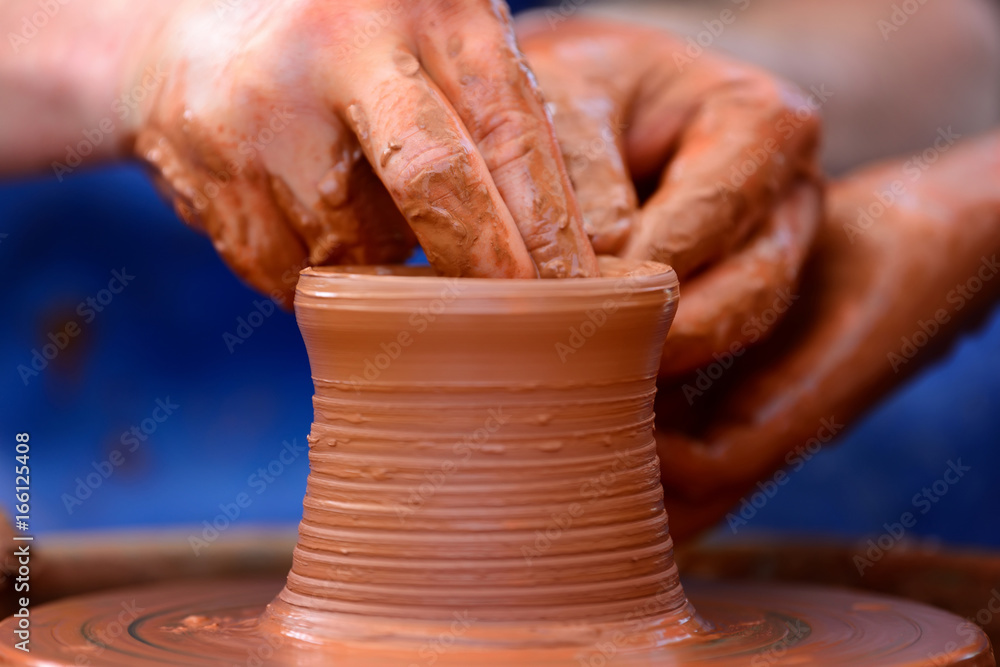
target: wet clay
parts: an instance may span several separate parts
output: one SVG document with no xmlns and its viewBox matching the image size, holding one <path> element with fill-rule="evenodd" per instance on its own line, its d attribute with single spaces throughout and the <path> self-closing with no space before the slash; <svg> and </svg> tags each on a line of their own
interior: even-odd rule
<svg viewBox="0 0 1000 667">
<path fill-rule="evenodd" d="M 46 666 L 91 664 L 106 667 L 257 665 L 400 667 L 432 664 L 453 667 L 507 667 L 514 665 L 557 667 L 597 664 L 636 666 L 691 665 L 729 666 L 764 665 L 825 665 L 935 667 L 946 665 L 995 666 L 986 638 L 956 616 L 926 605 L 878 595 L 823 588 L 768 585 L 688 585 L 692 599 L 703 615 L 712 619 L 715 629 L 694 640 L 673 642 L 638 654 L 626 634 L 592 635 L 589 645 L 551 643 L 546 647 L 520 651 L 484 643 L 476 650 L 464 633 L 486 623 L 460 617 L 413 645 L 378 638 L 332 639 L 318 644 L 260 627 L 259 615 L 281 586 L 280 580 L 161 585 L 72 598 L 33 611 L 34 621 L 30 655 L 0 644 L 0 657 L 6 664 Z M 519 627 L 494 624 L 491 638 L 480 628 L 479 639 L 501 645 Z M 0 628 L 8 634 L 13 625 L 9 619 Z M 414 627 L 401 621 L 397 628 Z"/>
<path fill-rule="evenodd" d="M 384 636 L 427 633 L 415 620 L 448 626 L 461 613 L 479 620 L 463 634 L 465 640 L 522 646 L 557 641 L 584 643 L 600 628 L 630 622 L 641 609 L 646 619 L 632 633 L 655 632 L 661 639 L 687 635 L 699 626 L 684 598 L 673 563 L 652 432 L 652 406 L 659 349 L 675 307 L 676 279 L 668 268 L 646 262 L 625 275 L 620 259 L 605 261 L 605 279 L 564 282 L 459 281 L 415 275 L 375 277 L 321 269 L 305 270 L 298 288 L 296 312 L 309 354 L 316 389 L 311 447 L 311 470 L 299 540 L 287 586 L 267 618 L 288 631 Z M 498 636 L 494 623 L 516 624 Z"/>
<path fill-rule="evenodd" d="M 383 665 L 493 665 L 668 664 L 745 665 L 756 655 L 832 664 L 926 664 L 933 654 L 938 664 L 993 664 L 985 637 L 975 633 L 949 648 L 959 618 L 915 603 L 811 590 L 705 589 L 696 614 L 678 579 L 664 508 L 652 425 L 656 375 L 661 348 L 677 301 L 677 277 L 664 265 L 605 259 L 601 278 L 566 281 L 452 279 L 430 276 L 430 269 L 310 269 L 302 272 L 295 309 L 308 351 L 316 390 L 310 446 L 311 469 L 292 570 L 279 594 L 277 582 L 159 587 L 70 600 L 34 612 L 37 647 L 29 657 L 4 648 L 22 664 L 71 664 L 81 653 L 102 665 L 237 663 Z"/>
<path fill-rule="evenodd" d="M 394 277 L 318 269 L 303 272 L 295 308 L 309 354 L 316 389 L 310 477 L 298 544 L 287 586 L 264 620 L 283 632 L 316 633 L 316 640 L 394 636 L 402 644 L 416 645 L 462 618 L 477 620 L 462 632 L 462 643 L 514 648 L 555 642 L 586 644 L 600 624 L 622 626 L 642 610 L 646 620 L 633 630 L 655 632 L 661 639 L 686 636 L 696 626 L 673 566 L 652 435 L 652 402 L 658 353 L 676 302 L 676 279 L 666 267 L 641 263 L 627 276 L 620 261 L 606 260 L 604 279 L 563 282 L 462 281 L 431 277 L 422 269 L 397 270 Z"/>
</svg>

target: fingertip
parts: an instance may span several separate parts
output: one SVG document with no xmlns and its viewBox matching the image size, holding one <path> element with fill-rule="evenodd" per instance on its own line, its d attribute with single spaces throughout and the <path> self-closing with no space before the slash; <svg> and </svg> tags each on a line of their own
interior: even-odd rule
<svg viewBox="0 0 1000 667">
<path fill-rule="evenodd" d="M 429 77 L 444 94 L 470 138 L 507 210 L 542 279 L 599 276 L 596 254 L 584 229 L 582 215 L 549 117 L 536 82 L 518 50 L 502 8 L 495 4 L 490 11 L 470 4 L 461 13 L 461 32 L 455 23 L 442 23 L 425 30 L 418 48 Z"/>
<path fill-rule="evenodd" d="M 402 74 L 390 65 L 375 74 L 375 81 L 353 91 L 358 100 L 346 110 L 348 124 L 357 136 L 370 164 L 426 253 L 428 261 L 440 275 L 478 277 L 536 277 L 537 271 L 523 239 L 483 159 L 458 115 L 429 76 L 421 70 L 410 76 Z"/>
</svg>

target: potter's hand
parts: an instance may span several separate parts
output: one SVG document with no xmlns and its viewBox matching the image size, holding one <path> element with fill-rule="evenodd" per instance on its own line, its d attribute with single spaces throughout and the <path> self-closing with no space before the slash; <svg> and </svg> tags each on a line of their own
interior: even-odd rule
<svg viewBox="0 0 1000 667">
<path fill-rule="evenodd" d="M 693 59 L 685 50 L 688 44 L 666 33 L 624 24 L 559 19 L 551 12 L 526 16 L 518 29 L 523 49 L 551 106 L 558 136 L 584 215 L 585 225 L 597 251 L 658 260 L 672 265 L 681 279 L 682 297 L 666 348 L 661 372 L 677 373 L 698 367 L 742 338 L 741 324 L 752 314 L 761 312 L 794 286 L 818 224 L 819 198 L 817 185 L 817 101 L 761 71 L 706 53 Z M 659 180 L 656 191 L 640 207 L 633 184 Z"/>
<path fill-rule="evenodd" d="M 140 60 L 166 68 L 164 79 L 137 130 L 136 150 L 170 185 L 181 217 L 206 229 L 221 254 L 238 274 L 262 291 L 291 295 L 299 269 L 306 264 L 394 262 L 406 258 L 412 246 L 411 230 L 439 272 L 448 275 L 508 277 L 594 276 L 598 270 L 550 123 L 533 82 L 518 53 L 504 4 L 481 1 L 307 0 L 279 3 L 256 0 L 228 3 L 195 0 L 181 4 Z"/>
<path fill-rule="evenodd" d="M 870 168 L 830 187 L 828 217 L 820 231 L 815 258 L 811 258 L 804 273 L 801 296 L 773 338 L 763 345 L 669 386 L 662 386 L 657 405 L 657 439 L 667 504 L 674 536 L 684 538 L 718 520 L 781 465 L 789 468 L 776 475 L 792 474 L 886 392 L 937 355 L 959 331 L 993 306 L 1000 292 L 1000 132 L 960 146 L 939 142 L 936 163 L 890 162 Z"/>
</svg>

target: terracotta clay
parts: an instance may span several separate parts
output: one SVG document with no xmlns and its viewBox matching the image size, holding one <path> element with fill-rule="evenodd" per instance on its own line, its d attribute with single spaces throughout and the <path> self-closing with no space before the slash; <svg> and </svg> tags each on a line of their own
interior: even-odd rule
<svg viewBox="0 0 1000 667">
<path fill-rule="evenodd" d="M 259 614 L 281 585 L 280 581 L 264 581 L 162 585 L 73 598 L 34 611 L 35 626 L 31 653 L 22 653 L 0 643 L 0 657 L 7 664 L 51 667 L 88 664 L 106 667 L 143 667 L 154 665 L 212 667 L 222 664 L 299 666 L 398 667 L 432 664 L 453 667 L 561 667 L 609 663 L 629 667 L 675 665 L 742 667 L 750 664 L 894 667 L 995 666 L 986 637 L 959 617 L 922 604 L 877 595 L 802 586 L 690 585 L 694 602 L 716 626 L 695 640 L 672 642 L 652 651 L 636 652 L 627 632 L 606 638 L 591 634 L 592 643 L 574 646 L 551 637 L 548 646 L 518 650 L 502 648 L 518 635 L 528 641 L 539 637 L 521 634 L 527 626 L 493 624 L 493 633 L 484 632 L 485 622 L 462 614 L 413 645 L 400 641 L 399 633 L 418 627 L 400 620 L 389 628 L 390 634 L 353 640 L 329 638 L 318 644 L 278 633 L 260 625 Z M 373 630 L 377 626 L 368 620 L 354 630 Z M 0 626 L 5 633 L 12 629 L 10 619 Z M 479 630 L 474 642 L 467 633 L 474 628 Z M 569 634 L 574 642 L 583 638 L 576 631 Z"/>
<path fill-rule="evenodd" d="M 365 624 L 418 643 L 463 612 L 485 623 L 464 634 L 470 643 L 499 642 L 499 648 L 550 643 L 585 643 L 595 631 L 618 627 L 639 607 L 649 620 L 632 630 L 637 637 L 654 632 L 661 639 L 685 636 L 697 628 L 673 568 L 651 431 L 657 351 L 673 313 L 677 280 L 667 267 L 642 263 L 625 276 L 619 260 L 606 259 L 601 280 L 526 284 L 507 281 L 447 281 L 415 268 L 402 277 L 313 269 L 302 273 L 295 310 L 309 353 L 316 390 L 310 476 L 300 537 L 286 589 L 272 607 L 269 620 L 302 636 L 311 627 L 324 638 L 357 637 Z M 508 641 L 496 636 L 495 623 L 513 624 Z"/>
<path fill-rule="evenodd" d="M 21 665 L 99 664 L 139 666 L 149 664 L 206 665 L 252 661 L 280 665 L 433 665 L 564 666 L 613 660 L 618 665 L 688 664 L 743 665 L 753 659 L 831 664 L 994 665 L 984 635 L 975 633 L 949 646 L 958 617 L 919 604 L 844 592 L 727 587 L 702 589 L 696 613 L 679 582 L 660 490 L 652 412 L 659 355 L 677 299 L 677 277 L 663 265 L 605 258 L 602 278 L 565 281 L 447 279 L 418 268 L 309 269 L 299 282 L 296 307 L 316 386 L 310 448 L 311 473 L 291 572 L 283 590 L 264 608 L 279 586 L 273 582 L 157 587 L 72 599 L 33 611 L 35 643 L 29 655 L 4 646 L 0 657 Z M 0 631 L 13 631 L 11 618 Z"/>
</svg>

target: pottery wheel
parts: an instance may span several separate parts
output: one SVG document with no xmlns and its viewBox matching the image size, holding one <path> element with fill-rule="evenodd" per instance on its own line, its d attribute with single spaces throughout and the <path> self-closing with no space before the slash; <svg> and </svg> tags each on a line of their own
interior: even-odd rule
<svg viewBox="0 0 1000 667">
<path fill-rule="evenodd" d="M 587 637 L 563 644 L 518 649 L 490 646 L 490 634 L 510 631 L 510 627 L 467 619 L 427 629 L 426 639 L 415 643 L 389 635 L 323 643 L 322 647 L 269 631 L 257 620 L 282 585 L 278 582 L 195 583 L 120 590 L 56 602 L 33 611 L 30 655 L 5 644 L 0 653 L 3 664 L 47 666 L 94 665 L 138 667 L 144 665 L 365 665 L 546 665 L 775 665 L 798 664 L 849 665 L 995 665 L 987 641 L 957 616 L 919 603 L 850 591 L 805 587 L 688 584 L 691 600 L 712 629 L 697 637 L 657 647 L 633 647 L 627 637 Z M 3 636 L 11 636 L 15 619 L 8 619 L 0 627 Z"/>
</svg>

